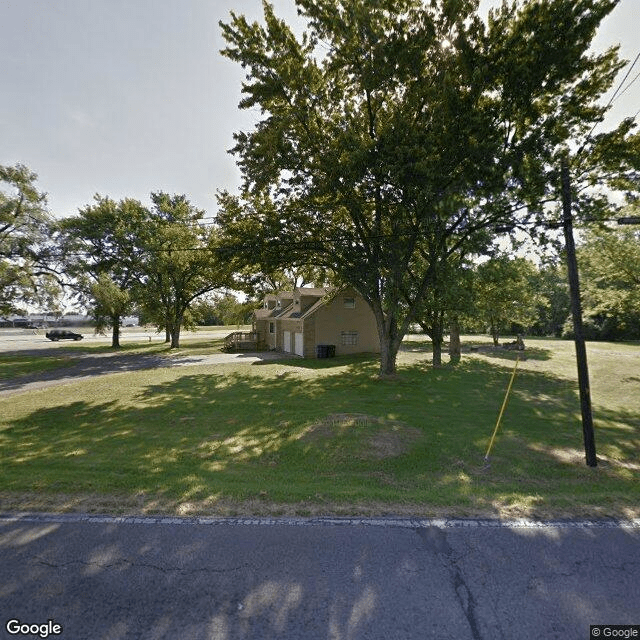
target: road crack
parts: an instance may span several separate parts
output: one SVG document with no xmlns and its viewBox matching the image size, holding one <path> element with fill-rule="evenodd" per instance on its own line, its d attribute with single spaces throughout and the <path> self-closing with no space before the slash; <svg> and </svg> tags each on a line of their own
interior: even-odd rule
<svg viewBox="0 0 640 640">
<path fill-rule="evenodd" d="M 467 621 L 473 640 L 484 640 L 480 627 L 479 608 L 472 591 L 466 581 L 462 570 L 458 563 L 455 553 L 448 540 L 446 531 L 438 527 L 417 528 L 416 532 L 422 540 L 426 549 L 437 556 L 450 574 L 452 586 L 461 609 Z"/>
</svg>

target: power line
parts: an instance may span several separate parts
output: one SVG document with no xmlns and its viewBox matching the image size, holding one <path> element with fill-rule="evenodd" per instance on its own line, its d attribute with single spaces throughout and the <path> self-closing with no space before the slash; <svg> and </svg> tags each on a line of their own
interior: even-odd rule
<svg viewBox="0 0 640 640">
<path fill-rule="evenodd" d="M 620 90 L 626 81 L 636 63 L 640 57 L 640 51 L 636 56 L 633 62 L 629 68 L 623 79 L 618 86 L 603 110 L 606 112 L 620 92 Z M 589 141 L 595 129 L 603 120 L 603 118 L 595 122 L 577 153 L 576 156 L 579 156 Z M 625 91 L 634 83 L 638 76 L 637 75 L 625 89 Z"/>
<path fill-rule="evenodd" d="M 619 99 L 633 84 L 640 76 L 640 70 L 624 89 L 618 94 L 617 99 Z"/>
<path fill-rule="evenodd" d="M 614 93 L 607 104 L 606 109 L 610 106 L 616 97 L 617 96 L 619 97 L 618 93 L 626 81 L 626 80 L 630 74 L 636 63 L 640 57 L 640 52 L 639 52 L 631 65 L 628 70 L 623 79 Z M 635 77 L 634 79 L 629 86 L 635 81 Z"/>
<path fill-rule="evenodd" d="M 161 247 L 140 250 L 140 255 L 152 255 L 161 253 L 196 252 L 205 251 L 223 253 L 229 253 L 249 251 L 255 252 L 258 247 L 270 249 L 296 249 L 313 249 L 350 242 L 356 242 L 357 238 L 324 236 L 316 239 L 311 239 L 294 241 L 277 239 L 271 239 L 264 241 L 256 240 L 250 243 L 224 244 L 213 246 L 170 247 Z M 510 232 L 517 228 L 528 227 L 545 227 L 549 229 L 562 228 L 563 222 L 556 220 L 534 220 L 514 223 L 499 223 L 488 227 L 497 232 Z M 409 233 L 398 233 L 394 234 L 379 234 L 368 236 L 366 240 L 373 241 L 396 240 L 414 236 Z M 93 257 L 96 253 L 89 251 L 75 251 L 62 254 L 49 254 L 52 259 Z M 606 218 L 586 218 L 576 221 L 576 225 L 598 222 L 619 222 L 628 218 L 608 217 Z"/>
</svg>

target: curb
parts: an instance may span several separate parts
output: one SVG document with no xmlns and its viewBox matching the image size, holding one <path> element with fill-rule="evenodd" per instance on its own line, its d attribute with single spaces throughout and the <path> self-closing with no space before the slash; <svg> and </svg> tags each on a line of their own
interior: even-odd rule
<svg viewBox="0 0 640 640">
<path fill-rule="evenodd" d="M 418 529 L 436 528 L 441 529 L 486 528 L 519 529 L 614 529 L 640 529 L 640 519 L 622 520 L 608 519 L 580 520 L 562 519 L 545 521 L 541 520 L 518 519 L 510 520 L 462 518 L 399 518 L 389 517 L 377 518 L 331 517 L 221 517 L 116 516 L 79 514 L 59 514 L 8 513 L 0 515 L 0 523 L 25 523 L 36 524 L 51 523 L 64 524 L 71 523 L 145 525 L 212 526 L 348 526 L 391 527 Z"/>
</svg>

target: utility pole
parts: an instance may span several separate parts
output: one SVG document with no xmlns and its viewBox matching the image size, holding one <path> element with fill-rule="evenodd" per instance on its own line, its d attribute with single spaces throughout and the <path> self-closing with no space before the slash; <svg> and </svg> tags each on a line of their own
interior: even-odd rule
<svg viewBox="0 0 640 640">
<path fill-rule="evenodd" d="M 586 464 L 591 467 L 596 467 L 597 463 L 591 404 L 586 348 L 583 332 L 578 270 L 573 232 L 571 189 L 567 155 L 563 154 L 561 162 L 561 176 L 563 215 L 563 225 L 566 247 L 566 253 L 570 291 L 578 374 L 579 389 L 582 418 L 583 436 L 586 460 Z"/>
</svg>

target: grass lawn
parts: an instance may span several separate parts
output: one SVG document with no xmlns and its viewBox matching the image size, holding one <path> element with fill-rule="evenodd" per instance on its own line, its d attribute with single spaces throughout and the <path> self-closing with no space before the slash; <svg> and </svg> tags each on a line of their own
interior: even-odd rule
<svg viewBox="0 0 640 640">
<path fill-rule="evenodd" d="M 26 375 L 39 373 L 73 365 L 77 360 L 66 355 L 57 357 L 53 356 L 45 358 L 40 356 L 26 355 L 13 355 L 0 354 L 0 380 L 6 380 L 15 378 Z"/>
<path fill-rule="evenodd" d="M 100 343 L 77 343 L 65 345 L 64 349 L 70 354 L 77 355 L 89 355 L 106 353 L 136 355 L 134 354 L 150 354 L 170 357 L 174 356 L 195 355 L 214 353 L 220 352 L 224 344 L 224 338 L 201 338 L 189 336 L 180 339 L 180 349 L 171 349 L 169 344 L 162 342 L 122 342 L 120 347 L 114 350 L 110 344 Z"/>
<path fill-rule="evenodd" d="M 484 457 L 514 365 L 515 352 L 465 353 L 459 366 L 430 367 L 430 343 L 417 337 L 405 342 L 396 379 L 378 380 L 376 357 L 363 356 L 318 360 L 286 360 L 257 365 L 233 364 L 171 368 L 115 374 L 0 399 L 0 510 L 75 510 L 119 513 L 238 514 L 358 514 L 639 517 L 640 509 L 640 345 L 588 343 L 599 467 L 585 467 L 573 342 L 527 339 L 526 360 L 520 363 L 507 408 L 487 467 Z M 193 340 L 182 353 L 204 353 L 219 348 L 219 342 L 199 343 Z M 160 347 L 138 345 L 141 351 Z"/>
</svg>

